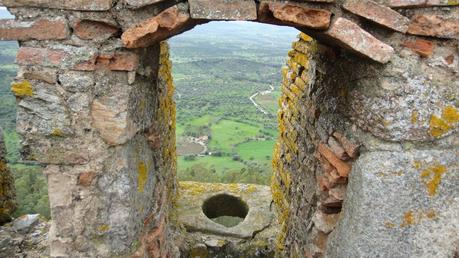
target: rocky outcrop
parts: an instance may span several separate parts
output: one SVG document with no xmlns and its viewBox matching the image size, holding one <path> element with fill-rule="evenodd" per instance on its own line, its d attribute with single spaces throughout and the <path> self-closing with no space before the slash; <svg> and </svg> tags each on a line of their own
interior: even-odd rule
<svg viewBox="0 0 459 258">
<path fill-rule="evenodd" d="M 11 221 L 11 216 L 16 208 L 15 192 L 14 179 L 9 168 L 8 169 L 6 158 L 6 149 L 3 136 L 3 131 L 0 127 L 0 226 L 7 222 Z"/>
<path fill-rule="evenodd" d="M 7 224 L 0 227 L 0 257 L 45 257 L 49 256 L 49 249 L 48 234 L 50 226 L 49 222 L 46 221 L 37 214 L 30 214 L 28 215 L 24 215 Z"/>
</svg>

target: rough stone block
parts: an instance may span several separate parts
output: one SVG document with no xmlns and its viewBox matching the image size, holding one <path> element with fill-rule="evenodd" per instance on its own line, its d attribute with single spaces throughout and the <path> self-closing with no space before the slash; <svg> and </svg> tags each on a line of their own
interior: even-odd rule
<svg viewBox="0 0 459 258">
<path fill-rule="evenodd" d="M 314 9 L 295 5 L 291 4 L 273 3 L 269 3 L 269 9 L 272 13 L 275 18 L 285 22 L 290 23 L 296 26 L 312 28 L 317 29 L 327 29 L 330 23 L 331 13 L 330 11 L 321 9 Z"/>
<path fill-rule="evenodd" d="M 408 18 L 389 8 L 381 5 L 371 0 L 355 1 L 356 0 L 347 2 L 343 6 L 343 8 L 355 14 L 377 23 L 386 27 L 390 29 L 404 33 L 407 31 L 409 22 Z"/>
<path fill-rule="evenodd" d="M 329 30 L 324 33 L 337 41 L 336 43 L 361 55 L 368 57 L 373 60 L 382 63 L 387 63 L 391 58 L 395 50 L 390 46 L 380 41 L 363 29 L 356 24 L 344 18 L 338 18 L 331 26 Z"/>
<path fill-rule="evenodd" d="M 39 7 L 46 8 L 67 9 L 71 10 L 94 11 L 102 11 L 109 10 L 112 6 L 113 0 L 0 0 L 0 6 L 15 7 Z"/>
<path fill-rule="evenodd" d="M 396 152 L 384 151 L 369 152 L 362 154 L 356 162 L 351 173 L 342 212 L 343 217 L 329 238 L 326 257 L 374 257 L 382 254 L 386 257 L 453 257 L 456 250 L 459 237 L 457 233 L 459 202 L 457 198 L 458 191 L 457 184 L 459 177 L 456 152 L 449 150 L 418 150 Z"/>
<path fill-rule="evenodd" d="M 107 23 L 96 21 L 86 20 L 82 20 L 75 25 L 74 32 L 75 35 L 82 39 L 87 40 L 103 41 L 109 38 L 115 34 L 118 30 L 118 28 Z"/>
<path fill-rule="evenodd" d="M 407 32 L 410 34 L 416 35 L 429 36 L 441 38 L 459 39 L 459 16 L 451 17 L 445 17 L 441 15 L 433 14 L 418 14 L 412 18 L 412 19 Z M 459 15 L 459 11 L 456 11 L 453 13 Z"/>
<path fill-rule="evenodd" d="M 45 18 L 30 22 L 19 21 L 13 20 L 0 20 L 0 40 L 18 40 L 22 41 L 34 39 L 39 40 L 55 40 L 64 39 L 69 36 L 69 31 L 66 20 L 62 18 L 59 18 L 51 20 Z"/>
<path fill-rule="evenodd" d="M 459 2 L 452 0 L 390 0 L 389 4 L 387 4 L 391 7 L 398 8 L 409 8 L 418 7 L 437 6 L 450 6 L 459 5 Z"/>
<path fill-rule="evenodd" d="M 257 20 L 257 12 L 256 5 L 255 1 L 251 0 L 189 0 L 190 9 L 191 17 L 195 19 L 222 20 Z"/>
<path fill-rule="evenodd" d="M 135 9 L 140 8 L 149 5 L 158 3 L 163 2 L 168 0 L 124 0 L 124 1 L 130 9 L 131 8 Z"/>
</svg>

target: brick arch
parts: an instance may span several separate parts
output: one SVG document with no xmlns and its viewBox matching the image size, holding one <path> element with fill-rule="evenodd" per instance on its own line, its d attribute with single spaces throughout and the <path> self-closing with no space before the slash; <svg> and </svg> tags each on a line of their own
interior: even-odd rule
<svg viewBox="0 0 459 258">
<path fill-rule="evenodd" d="M 202 0 L 77 0 L 73 1 L 37 0 L 0 0 L 16 16 L 15 20 L 0 21 L 0 40 L 18 40 L 21 46 L 16 59 L 20 69 L 11 89 L 18 99 L 18 130 L 23 136 L 24 158 L 37 161 L 46 166 L 53 222 L 50 238 L 52 256 L 105 257 L 119 255 L 163 257 L 175 256 L 168 216 L 175 193 L 175 108 L 172 98 L 173 88 L 167 44 L 163 41 L 196 25 L 215 20 L 246 20 L 295 27 L 317 39 L 320 44 L 303 34 L 294 45 L 283 73 L 283 93 L 279 115 L 281 136 L 274 160 L 276 171 L 272 191 L 283 227 L 277 243 L 280 257 L 340 256 L 358 257 L 370 254 L 391 256 L 409 250 L 419 256 L 438 252 L 446 257 L 454 251 L 456 239 L 449 225 L 455 225 L 454 185 L 456 181 L 458 114 L 455 91 L 458 86 L 458 54 L 457 50 L 459 10 L 455 1 L 397 0 L 364 1 L 318 0 L 289 2 Z M 342 187 L 335 188 L 349 175 L 349 183 L 342 220 L 336 220 L 336 210 L 343 203 Z M 447 234 L 430 236 L 423 233 L 429 230 L 424 223 L 433 223 Z M 423 239 L 424 247 L 399 242 L 407 235 L 412 239 Z M 354 143 L 362 144 L 362 157 L 354 155 Z M 439 250 L 433 243 L 439 239 L 448 247 Z M 391 251 L 379 244 L 382 239 L 391 245 Z M 381 212 L 369 214 L 364 206 Z M 351 234 L 355 228 L 367 235 Z M 331 225 L 326 223 L 333 219 L 341 223 Z M 337 51 L 344 48 L 353 54 Z M 396 197 L 393 192 L 405 193 Z"/>
</svg>

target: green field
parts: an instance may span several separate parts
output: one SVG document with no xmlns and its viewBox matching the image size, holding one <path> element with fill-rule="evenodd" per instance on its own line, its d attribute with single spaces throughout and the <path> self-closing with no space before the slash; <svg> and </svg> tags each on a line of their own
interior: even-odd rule
<svg viewBox="0 0 459 258">
<path fill-rule="evenodd" d="M 190 180 L 227 183 L 236 182 L 268 184 L 272 172 L 271 163 L 273 147 L 277 136 L 276 114 L 278 106 L 277 101 L 280 95 L 280 71 L 289 50 L 298 32 L 294 29 L 251 23 L 217 23 L 213 22 L 198 27 L 191 31 L 175 37 L 170 40 L 174 82 L 176 86 L 177 118 L 177 144 L 182 147 L 190 137 L 208 136 L 206 155 L 194 155 L 190 154 L 178 157 L 178 172 L 179 180 Z M 269 90 L 271 84 L 275 88 L 271 94 L 259 95 L 254 100 L 269 114 L 262 114 L 248 98 L 255 93 Z"/>
</svg>

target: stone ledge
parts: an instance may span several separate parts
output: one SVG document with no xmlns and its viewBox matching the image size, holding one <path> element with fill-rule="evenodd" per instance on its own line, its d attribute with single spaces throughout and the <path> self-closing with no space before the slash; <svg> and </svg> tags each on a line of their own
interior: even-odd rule
<svg viewBox="0 0 459 258">
<path fill-rule="evenodd" d="M 60 9 L 76 10 L 87 11 L 105 11 L 111 9 L 113 1 L 114 0 L 54 0 L 0 0 L 0 6 L 13 7 L 38 7 Z"/>
</svg>

